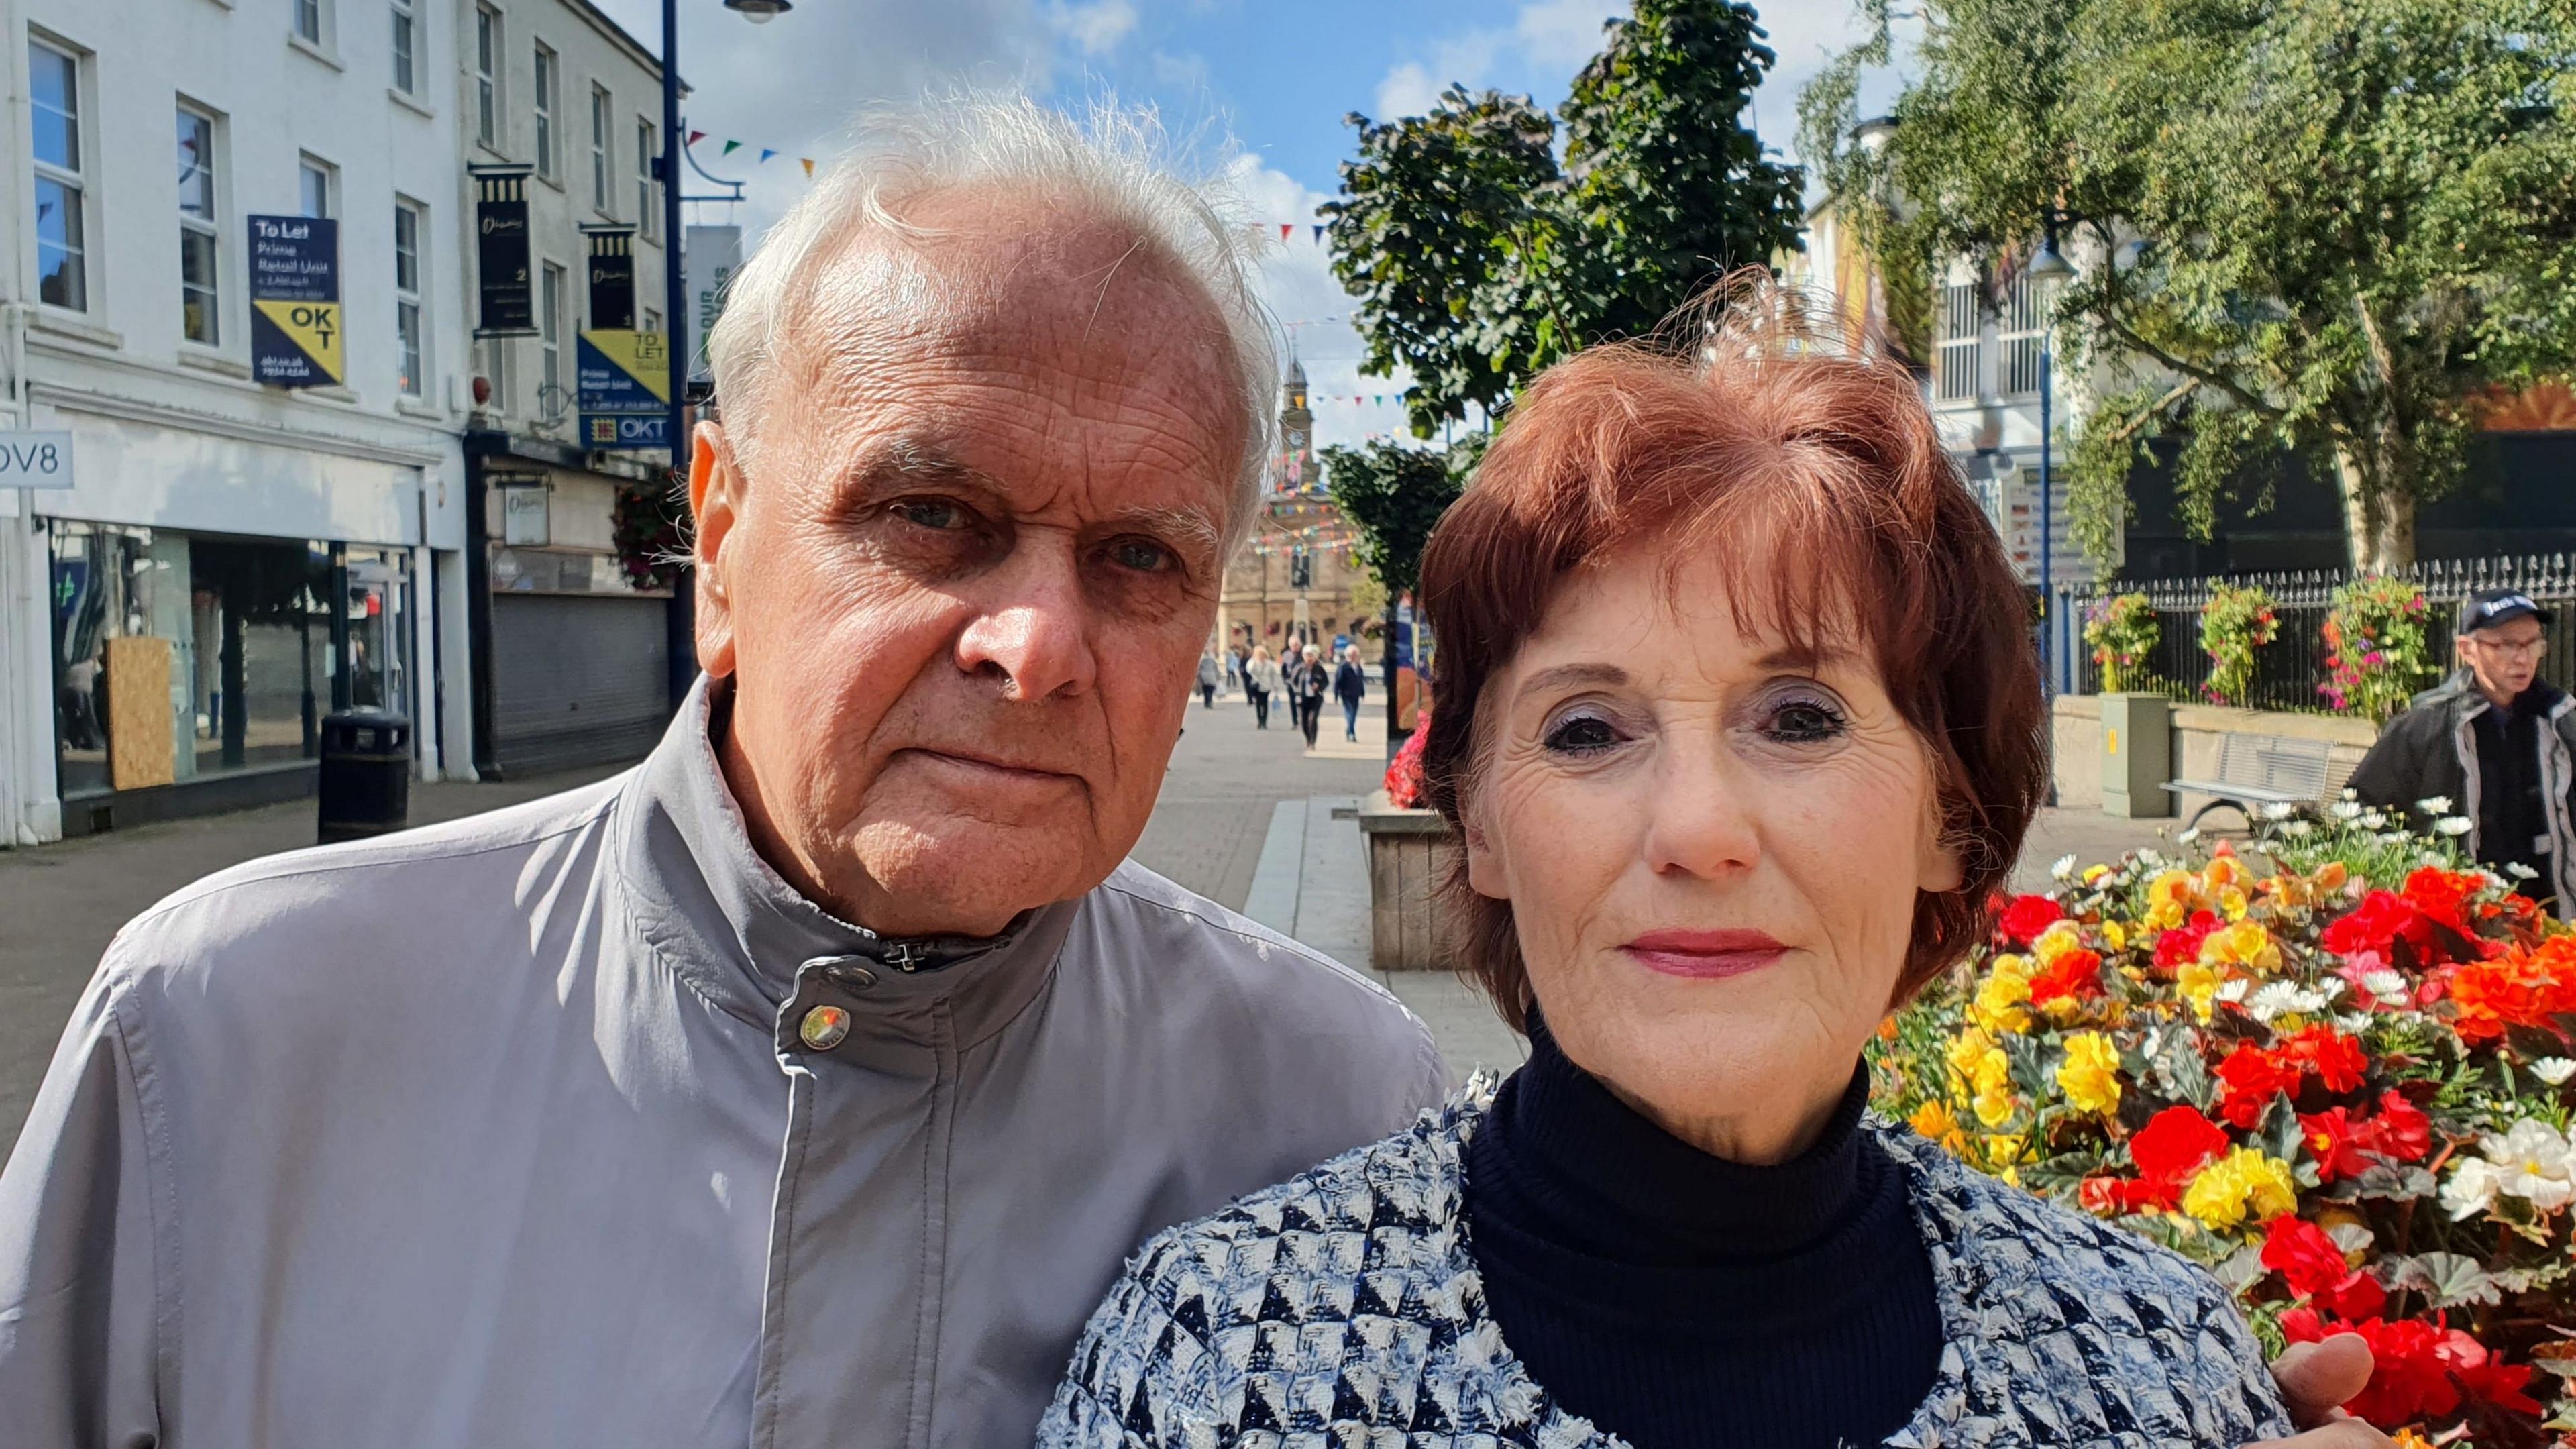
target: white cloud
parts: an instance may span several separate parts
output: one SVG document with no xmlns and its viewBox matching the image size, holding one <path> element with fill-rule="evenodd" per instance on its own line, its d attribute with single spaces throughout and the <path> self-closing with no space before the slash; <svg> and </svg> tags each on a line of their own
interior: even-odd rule
<svg viewBox="0 0 2576 1449">
<path fill-rule="evenodd" d="M 1513 26 L 1514 34 L 1532 62 L 1551 71 L 1577 72 L 1602 47 L 1604 26 L 1612 18 L 1629 13 L 1631 5 L 1596 0 L 1536 0 L 1522 7 Z"/>
<path fill-rule="evenodd" d="M 1210 90 L 1211 75 L 1208 63 L 1204 57 L 1195 53 L 1174 54 L 1157 50 L 1150 55 L 1150 68 L 1157 84 L 1169 88 L 1201 93 Z"/>
<path fill-rule="evenodd" d="M 1133 0 L 1094 0 L 1090 3 L 1068 5 L 1062 0 L 1052 0 L 1048 16 L 1050 25 L 1059 33 L 1072 40 L 1086 56 L 1099 56 L 1112 51 L 1138 23 L 1139 15 Z"/>
<path fill-rule="evenodd" d="M 1427 114 L 1436 102 L 1443 83 L 1434 81 L 1423 65 L 1417 62 L 1404 62 L 1392 68 L 1379 84 L 1375 97 L 1377 117 L 1382 120 Z"/>
<path fill-rule="evenodd" d="M 1271 240 L 1255 288 L 1308 372 L 1317 446 L 1360 443 L 1373 434 L 1402 435 L 1408 425 L 1399 398 L 1407 380 L 1361 377 L 1362 341 L 1350 322 L 1351 300 L 1331 273 L 1329 251 L 1314 239 L 1315 208 L 1329 197 L 1306 187 L 1247 152 L 1238 152 L 1226 166 L 1226 176 Z M 1280 242 L 1276 226 L 1292 223 L 1291 237 Z"/>
</svg>

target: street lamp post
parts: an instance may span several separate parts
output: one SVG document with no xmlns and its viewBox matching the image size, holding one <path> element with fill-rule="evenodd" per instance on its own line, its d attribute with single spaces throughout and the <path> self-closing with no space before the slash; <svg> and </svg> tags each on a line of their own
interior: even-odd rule
<svg viewBox="0 0 2576 1449">
<path fill-rule="evenodd" d="M 2027 270 L 2028 279 L 2042 287 L 2042 297 L 2034 299 L 2041 321 L 2040 396 L 2040 549 L 2043 698 L 2053 696 L 2057 688 L 2057 637 L 2060 627 L 2053 564 L 2053 301 L 2056 287 L 2077 274 L 2058 249 L 2057 232 L 2060 216 L 2053 210 L 2047 219 L 2044 243 Z"/>
<path fill-rule="evenodd" d="M 662 186 L 668 393 L 667 424 L 674 486 L 684 486 L 690 464 L 691 444 L 685 420 L 689 359 L 692 353 L 683 264 L 682 177 L 680 161 L 686 142 L 681 129 L 677 0 L 661 0 L 662 151 L 656 173 Z M 671 599 L 666 619 L 666 643 L 670 659 L 669 697 L 676 710 L 695 678 L 692 593 L 685 572 Z M 792 8 L 793 0 L 724 0 L 726 7 L 761 25 Z"/>
</svg>

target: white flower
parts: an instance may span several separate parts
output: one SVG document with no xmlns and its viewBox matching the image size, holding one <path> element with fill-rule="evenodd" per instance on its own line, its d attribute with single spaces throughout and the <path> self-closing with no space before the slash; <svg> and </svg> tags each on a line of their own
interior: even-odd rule
<svg viewBox="0 0 2576 1449">
<path fill-rule="evenodd" d="M 2140 864 L 2149 869 L 2159 868 L 2166 862 L 2159 852 L 2152 848 L 2142 848 L 2135 853 Z"/>
<path fill-rule="evenodd" d="M 2337 1001 L 2342 995 L 2349 984 L 2340 977 L 2328 977 L 2317 984 L 2315 990 L 2327 1002 Z"/>
<path fill-rule="evenodd" d="M 2452 803 L 2448 796 L 2434 796 L 2418 800 L 2415 807 L 2429 815 L 2438 816 L 2445 815 L 2450 811 Z"/>
<path fill-rule="evenodd" d="M 2279 821 L 2288 819 L 2294 812 L 2294 806 L 2286 802 L 2269 802 L 2260 807 L 2260 818 L 2269 821 Z"/>
<path fill-rule="evenodd" d="M 2403 1006 L 2411 1000 L 2405 977 L 2399 972 L 2385 969 L 2364 973 L 2361 984 L 2384 1006 Z"/>
<path fill-rule="evenodd" d="M 2506 863 L 2503 869 L 2507 875 L 2517 880 L 2526 880 L 2536 878 L 2538 874 L 2536 869 L 2519 861 Z"/>
<path fill-rule="evenodd" d="M 2347 1035 L 2359 1035 L 2371 1025 L 2371 1018 L 2367 1012 L 2354 1012 L 2336 1016 L 2333 1020 L 2336 1027 Z"/>
<path fill-rule="evenodd" d="M 2499 1192 L 2531 1201 L 2541 1211 L 2551 1211 L 2576 1199 L 2576 1145 L 2543 1121 L 2527 1118 L 2515 1122 L 2501 1137 L 2491 1133 L 2481 1139 L 2480 1150 L 2496 1169 Z"/>
<path fill-rule="evenodd" d="M 2052 878 L 2063 880 L 2072 878 L 2075 874 L 2078 860 L 2077 854 L 2069 853 L 2060 857 L 2051 867 Z"/>
<path fill-rule="evenodd" d="M 2357 788 L 2345 787 L 2339 793 L 2339 799 L 2348 802 L 2357 800 L 2358 796 Z"/>
<path fill-rule="evenodd" d="M 2268 1024 L 2279 1016 L 2292 1013 L 2311 1016 L 2327 1005 L 2328 997 L 2320 992 L 2303 989 L 2290 981 L 2274 981 L 2254 991 L 2246 1004 L 2246 1011 L 2257 1020 Z"/>
<path fill-rule="evenodd" d="M 2532 1075 L 2551 1087 L 2563 1086 L 2571 1077 L 2576 1077 L 2576 1061 L 2565 1057 L 2552 1056 L 2539 1059 L 2530 1063 L 2528 1069 Z"/>
<path fill-rule="evenodd" d="M 2184 845 L 2189 845 L 2197 842 L 2202 832 L 2196 827 L 2185 829 L 2176 836 L 2177 842 Z"/>
<path fill-rule="evenodd" d="M 2456 1222 L 2491 1208 L 2497 1196 L 2500 1180 L 2492 1163 L 2481 1157 L 2465 1157 L 2459 1161 L 2448 1181 L 2441 1188 L 2440 1199 Z"/>
<path fill-rule="evenodd" d="M 2365 812 L 2360 818 L 2360 824 L 2366 829 L 2377 831 L 2385 829 L 2387 822 L 2387 817 L 2379 811 L 2371 810 Z"/>
<path fill-rule="evenodd" d="M 2243 977 L 2235 977 L 2221 983 L 2214 994 L 2217 1000 L 2232 1003 L 2238 1003 L 2244 1001 L 2252 986 L 2250 979 Z"/>
<path fill-rule="evenodd" d="M 2282 834 L 2292 838 L 2302 838 L 2313 832 L 2315 826 L 2308 820 L 2293 820 L 2283 824 L 2280 828 Z"/>
<path fill-rule="evenodd" d="M 2351 798 L 2353 792 L 2346 790 L 2344 798 L 2330 807 L 2331 814 L 2338 820 L 2349 821 L 2356 819 L 2363 813 L 2363 807 Z"/>
<path fill-rule="evenodd" d="M 2465 817 L 2455 816 L 2444 816 L 2435 822 L 2434 829 L 2443 836 L 2458 837 L 2469 833 L 2472 828 L 2472 822 Z"/>
</svg>

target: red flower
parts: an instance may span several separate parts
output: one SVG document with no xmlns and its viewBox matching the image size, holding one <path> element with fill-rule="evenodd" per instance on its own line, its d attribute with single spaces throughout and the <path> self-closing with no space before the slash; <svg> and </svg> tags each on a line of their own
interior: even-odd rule
<svg viewBox="0 0 2576 1449">
<path fill-rule="evenodd" d="M 2414 870 L 2405 881 L 2402 892 L 2404 899 L 2431 921 L 2464 938 L 2472 935 L 2464 917 L 2463 908 L 2469 896 L 2484 884 L 2484 877 L 2476 874 L 2447 872 L 2431 865 Z"/>
<path fill-rule="evenodd" d="M 2027 945 L 2066 915 L 2059 903 L 2046 895 L 2026 894 L 2015 897 L 2003 911 L 1999 925 L 2003 934 L 2015 942 Z"/>
<path fill-rule="evenodd" d="M 2341 1324 L 2325 1318 L 2314 1308 L 2295 1308 L 2284 1313 L 2279 1323 L 2288 1342 L 2316 1342 L 2333 1333 L 2357 1332 L 2370 1344 L 2375 1360 L 2374 1374 L 2362 1393 L 2344 1405 L 2349 1412 L 2387 1430 L 2454 1413 L 2461 1403 L 2463 1390 L 2500 1409 L 2537 1416 L 2542 1407 L 2522 1391 L 2532 1372 L 2528 1367 L 2493 1364 L 2486 1349 L 2469 1334 L 2446 1325 L 2411 1319 L 2383 1321 L 2373 1316 Z"/>
<path fill-rule="evenodd" d="M 2452 1370 L 2463 1386 L 2472 1395 L 2499 1408 L 2536 1417 L 2542 1412 L 2542 1405 L 2523 1391 L 2534 1370 L 2526 1365 L 2505 1365 L 2489 1361 Z"/>
<path fill-rule="evenodd" d="M 2370 1149 L 2399 1162 L 2411 1163 L 2423 1160 L 2431 1151 L 2431 1124 L 2428 1116 L 2394 1089 L 2381 1093 L 2381 1113 L 2370 1125 L 2376 1129 Z"/>
<path fill-rule="evenodd" d="M 2342 1249 L 2320 1227 L 2286 1214 L 2268 1223 L 2266 1241 L 2261 1253 L 2261 1263 L 2279 1273 L 2293 1294 L 2347 1319 L 2373 1317 L 2385 1306 L 2386 1293 L 2375 1278 L 2348 1265 Z"/>
<path fill-rule="evenodd" d="M 2157 938 L 2154 955 L 2154 964 L 2161 969 L 2174 970 L 2197 959 L 2205 939 L 2222 924 L 2215 913 L 2205 910 L 2194 913 L 2186 925 L 2165 931 Z"/>
<path fill-rule="evenodd" d="M 2360 1086 L 2369 1061 L 2359 1041 L 2325 1025 L 2310 1026 L 2282 1040 L 2275 1050 L 2277 1058 L 2285 1065 L 2295 1065 L 2301 1072 L 2317 1074 L 2329 1091 L 2339 1094 L 2353 1091 Z"/>
<path fill-rule="evenodd" d="M 2418 909 L 2405 898 L 2382 888 L 2370 891 L 2354 910 L 2331 923 L 2322 934 L 2322 945 L 2330 952 L 2343 957 L 2367 950 L 2385 960 L 2392 956 L 2392 941 L 2405 938 L 2421 954 L 2428 953 L 2432 942 L 2429 927 Z"/>
<path fill-rule="evenodd" d="M 2431 1125 L 2428 1116 L 2393 1089 L 2381 1094 L 2381 1111 L 2376 1118 L 2355 1117 L 2346 1106 L 2336 1105 L 2320 1113 L 2300 1115 L 2301 1132 L 2325 1184 L 2363 1175 L 2383 1159 L 2398 1162 L 2420 1162 L 2430 1151 Z"/>
<path fill-rule="evenodd" d="M 2100 977 L 2102 961 L 2098 954 L 2088 949 L 2079 948 L 2065 952 L 2030 979 L 2029 998 L 2034 1005 L 2043 1006 L 2056 999 L 2088 999 L 2103 995 Z"/>
<path fill-rule="evenodd" d="M 2248 1043 L 2239 1043 L 2215 1069 L 2222 1086 L 2221 1113 L 2239 1128 L 2253 1128 L 2277 1093 L 2296 1094 L 2302 1078 L 2298 1067 L 2281 1056 Z"/>
<path fill-rule="evenodd" d="M 2534 948 L 2510 947 L 2497 957 L 2461 964 L 2451 976 L 2448 992 L 2456 1010 L 2454 1028 L 2464 1040 L 2475 1042 L 2500 1038 L 2508 1027 L 2520 1026 L 2566 1033 L 2557 1018 L 2576 1015 L 2576 937 L 2556 936 Z"/>
<path fill-rule="evenodd" d="M 2199 1170 L 2226 1151 L 2230 1141 L 2226 1133 L 2198 1110 L 2187 1105 L 2176 1105 L 2159 1112 L 2129 1140 L 2130 1154 L 2140 1173 L 2143 1200 L 2139 1206 L 2176 1207 L 2186 1186 Z"/>
</svg>

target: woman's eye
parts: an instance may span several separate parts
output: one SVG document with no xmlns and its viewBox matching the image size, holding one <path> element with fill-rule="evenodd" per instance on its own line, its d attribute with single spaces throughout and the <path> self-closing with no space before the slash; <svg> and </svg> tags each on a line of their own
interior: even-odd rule
<svg viewBox="0 0 2576 1449">
<path fill-rule="evenodd" d="M 1781 742 L 1796 744 L 1817 743 L 1837 737 L 1843 732 L 1846 722 L 1840 712 L 1822 701 L 1794 699 L 1776 706 L 1766 731 Z"/>
<path fill-rule="evenodd" d="M 1160 545 L 1146 539 L 1122 539 L 1113 543 L 1109 550 L 1110 559 L 1120 567 L 1141 572 L 1157 572 L 1168 568 L 1172 562 L 1172 554 Z"/>
<path fill-rule="evenodd" d="M 962 529 L 969 525 L 970 515 L 963 506 L 952 501 L 937 499 L 917 499 L 898 502 L 891 507 L 894 513 L 917 526 L 942 531 Z"/>
<path fill-rule="evenodd" d="M 1577 716 L 1559 722 L 1548 730 L 1543 741 L 1546 748 L 1552 752 L 1577 756 L 1596 753 L 1620 743 L 1618 733 L 1608 721 L 1594 716 Z"/>
</svg>

